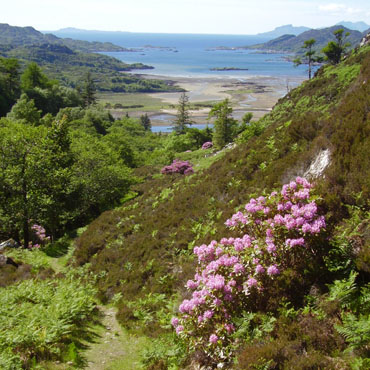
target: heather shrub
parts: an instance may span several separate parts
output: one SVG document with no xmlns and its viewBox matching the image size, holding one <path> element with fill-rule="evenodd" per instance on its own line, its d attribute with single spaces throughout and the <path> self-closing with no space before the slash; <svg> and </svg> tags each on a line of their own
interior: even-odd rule
<svg viewBox="0 0 370 370">
<path fill-rule="evenodd" d="M 208 245 L 204 244 L 193 249 L 198 259 L 198 267 L 194 279 L 188 281 L 186 285 L 191 294 L 191 299 L 185 299 L 179 307 L 179 318 L 173 317 L 172 322 L 178 335 L 187 340 L 192 351 L 200 351 L 204 353 L 207 361 L 214 364 L 228 362 L 232 354 L 232 334 L 235 330 L 234 318 L 239 316 L 243 310 L 253 308 L 253 303 L 282 272 L 296 266 L 297 262 L 310 259 L 314 252 L 312 242 L 325 226 L 324 217 L 318 215 L 317 197 L 311 194 L 312 185 L 301 177 L 282 187 L 281 193 L 273 192 L 267 197 L 252 198 L 245 208 L 245 212 L 238 211 L 224 224 L 238 233 L 239 237 L 223 238 L 219 242 L 213 241 Z"/>
</svg>

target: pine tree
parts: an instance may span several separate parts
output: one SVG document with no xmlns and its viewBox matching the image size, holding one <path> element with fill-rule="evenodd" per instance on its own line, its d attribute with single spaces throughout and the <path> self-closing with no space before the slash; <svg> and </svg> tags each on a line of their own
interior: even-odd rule
<svg viewBox="0 0 370 370">
<path fill-rule="evenodd" d="M 181 134 L 185 133 L 185 130 L 187 125 L 191 125 L 193 123 L 190 119 L 190 115 L 189 110 L 190 110 L 189 103 L 189 97 L 185 94 L 187 93 L 183 93 L 180 95 L 178 109 L 176 117 L 176 119 L 173 123 L 173 127 L 175 132 L 179 134 Z"/>
<path fill-rule="evenodd" d="M 141 115 L 140 120 L 141 125 L 143 126 L 146 131 L 151 131 L 151 122 L 146 112 L 144 115 Z"/>
<path fill-rule="evenodd" d="M 301 58 L 297 58 L 293 61 L 295 65 L 296 66 L 300 65 L 303 63 L 307 63 L 308 65 L 308 75 L 310 80 L 312 76 L 312 66 L 315 61 L 316 61 L 315 56 L 316 51 L 312 49 L 315 43 L 316 43 L 316 39 L 310 39 L 305 41 L 304 40 L 304 45 L 301 47 L 307 50 L 304 54 L 305 58 L 305 61 L 302 61 Z"/>
<path fill-rule="evenodd" d="M 86 107 L 96 104 L 96 87 L 93 79 L 90 72 L 87 72 L 87 73 L 84 80 L 82 88 L 81 95 L 83 99 L 85 108 Z"/>
<path fill-rule="evenodd" d="M 348 32 L 344 34 L 344 30 L 343 29 L 339 29 L 333 32 L 336 39 L 336 41 L 330 41 L 327 46 L 322 49 L 322 51 L 325 55 L 328 62 L 332 64 L 337 64 L 341 61 L 342 56 L 345 52 L 346 48 L 351 45 L 349 43 L 345 43 L 345 38 L 349 36 L 350 35 Z"/>
</svg>

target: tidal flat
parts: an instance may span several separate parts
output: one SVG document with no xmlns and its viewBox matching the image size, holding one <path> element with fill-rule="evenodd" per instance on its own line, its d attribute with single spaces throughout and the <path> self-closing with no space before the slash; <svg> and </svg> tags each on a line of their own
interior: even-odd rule
<svg viewBox="0 0 370 370">
<path fill-rule="evenodd" d="M 248 76 L 236 78 L 232 76 L 204 77 L 176 77 L 145 75 L 140 75 L 147 79 L 154 79 L 171 80 L 178 86 L 184 89 L 189 97 L 191 119 L 198 124 L 203 124 L 207 123 L 208 114 L 213 104 L 228 98 L 232 105 L 234 118 L 239 119 L 247 112 L 252 112 L 254 119 L 258 119 L 270 111 L 277 101 L 291 89 L 304 82 L 304 77 L 258 76 Z M 120 118 L 127 113 L 132 117 L 137 117 L 146 113 L 151 119 L 153 126 L 168 125 L 177 111 L 177 105 L 181 92 L 167 92 L 165 93 L 137 93 L 133 94 L 121 93 L 101 93 L 98 97 L 101 104 L 109 108 L 114 118 Z"/>
</svg>

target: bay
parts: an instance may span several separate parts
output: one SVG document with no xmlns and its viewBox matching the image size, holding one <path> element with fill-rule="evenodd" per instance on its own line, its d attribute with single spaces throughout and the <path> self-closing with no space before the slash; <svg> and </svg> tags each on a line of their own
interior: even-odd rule
<svg viewBox="0 0 370 370">
<path fill-rule="evenodd" d="M 217 35 L 195 34 L 169 34 L 147 33 L 83 31 L 68 32 L 58 31 L 53 33 L 59 37 L 69 37 L 82 40 L 91 41 L 111 42 L 120 46 L 137 50 L 133 52 L 109 52 L 103 53 L 128 63 L 141 63 L 155 67 L 153 69 L 132 71 L 133 73 L 168 76 L 173 77 L 215 77 L 225 78 L 230 77 L 241 78 L 252 76 L 301 77 L 306 75 L 306 67 L 302 65 L 296 68 L 291 62 L 286 61 L 286 54 L 267 54 L 253 50 L 237 49 L 237 47 L 246 46 L 267 41 L 267 39 L 249 35 Z M 212 68 L 225 68 L 241 68 L 249 70 L 218 71 L 211 71 Z M 236 48 L 227 50 L 220 49 L 219 47 Z"/>
</svg>

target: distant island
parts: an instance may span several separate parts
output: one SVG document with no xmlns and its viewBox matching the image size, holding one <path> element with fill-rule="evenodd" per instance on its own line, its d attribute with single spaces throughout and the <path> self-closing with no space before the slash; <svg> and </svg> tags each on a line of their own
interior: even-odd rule
<svg viewBox="0 0 370 370">
<path fill-rule="evenodd" d="M 247 68 L 230 67 L 216 67 L 214 68 L 210 68 L 210 71 L 245 71 L 249 69 Z"/>
</svg>

